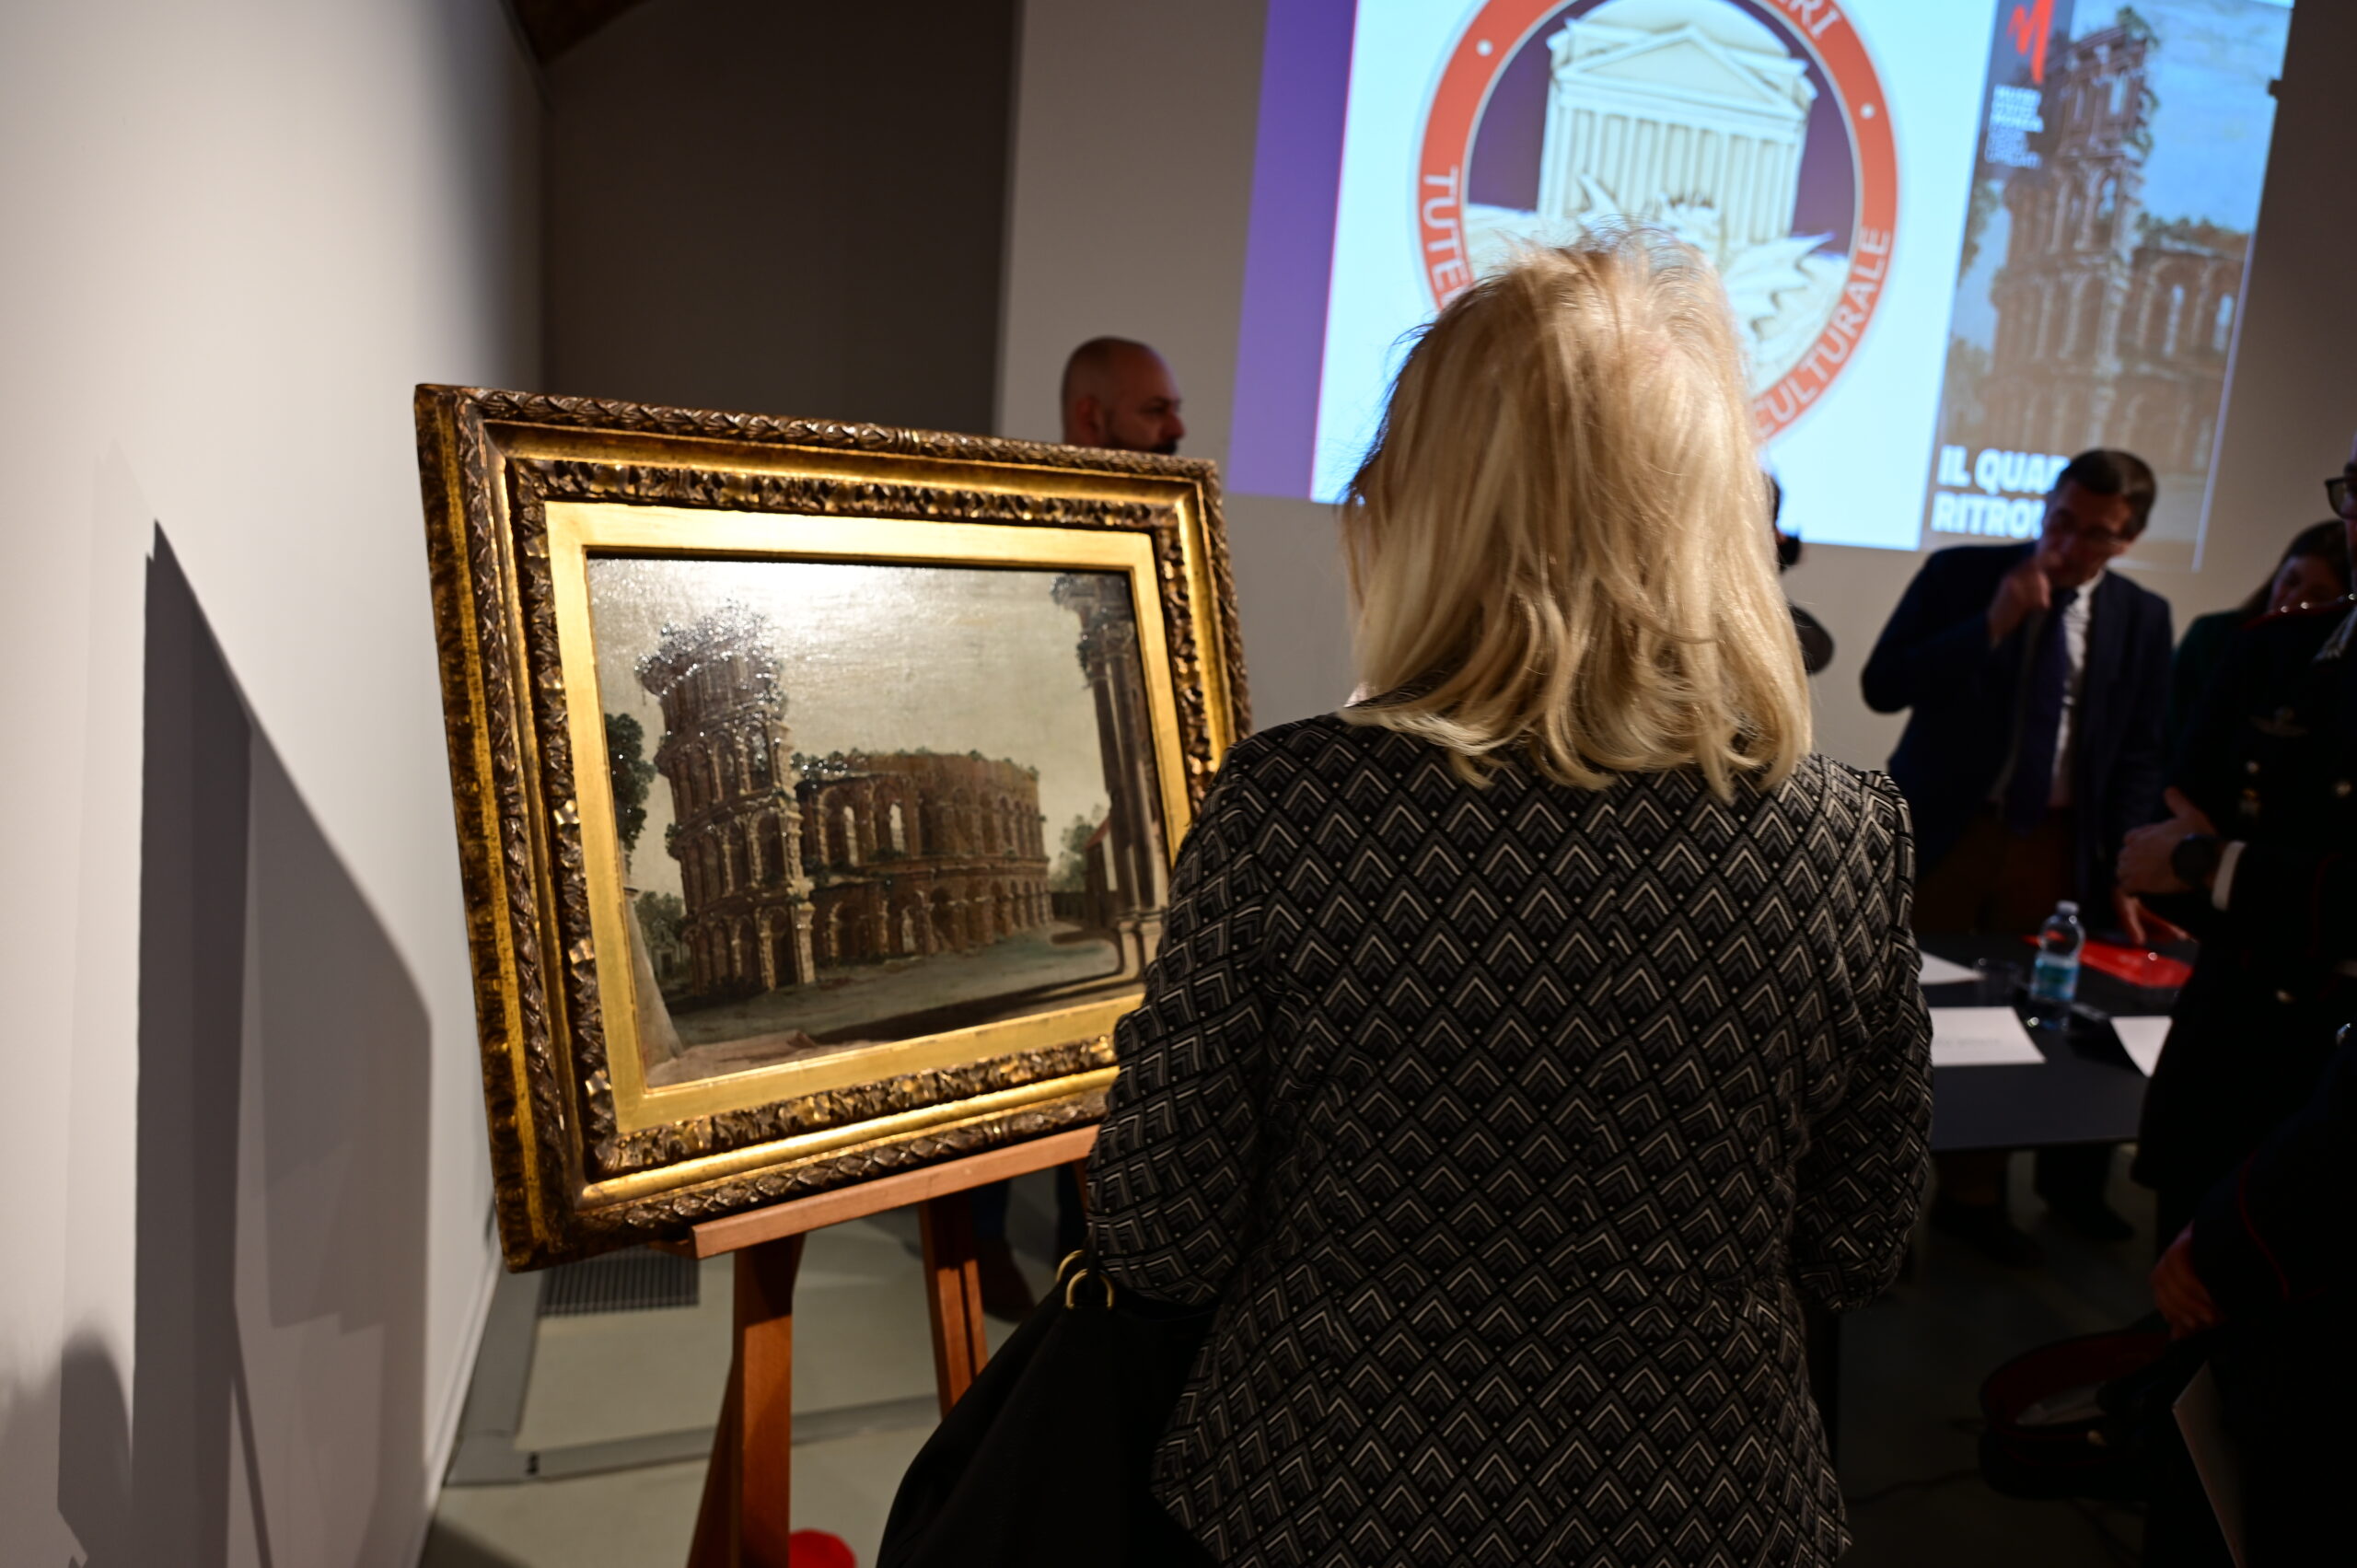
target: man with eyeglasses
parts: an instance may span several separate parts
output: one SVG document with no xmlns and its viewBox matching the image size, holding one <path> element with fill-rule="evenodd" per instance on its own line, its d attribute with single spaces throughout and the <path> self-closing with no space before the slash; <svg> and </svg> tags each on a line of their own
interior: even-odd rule
<svg viewBox="0 0 2357 1568">
<path fill-rule="evenodd" d="M 2036 932 L 2061 900 L 2074 900 L 2096 924 L 2102 911 L 2134 942 L 2145 941 L 2151 917 L 2114 884 L 2113 861 L 2128 830 L 2160 818 L 2173 636 L 2166 601 L 2107 567 L 2142 533 L 2157 492 L 2152 470 L 2132 453 L 2099 448 L 2074 457 L 2051 484 L 2039 539 L 2018 545 L 1954 547 L 1929 556 L 1885 628 L 1861 678 L 1869 707 L 1910 714 L 1888 769 L 1912 806 L 1921 872 L 1914 917 L 1919 934 L 2016 935 Z M 1943 1155 L 1932 1222 L 2003 1262 L 2035 1265 L 2043 1250 L 2012 1223 L 2003 1207 L 2004 1152 Z M 2112 1150 L 2100 1146 L 2040 1151 L 2036 1186 L 2052 1210 L 2096 1239 L 2120 1240 L 2132 1229 L 2104 1200 Z"/>
<path fill-rule="evenodd" d="M 2160 1240 L 2177 1237 L 2205 1191 L 2246 1157 L 2273 1125 L 2302 1105 L 2315 1086 L 2340 1026 L 2357 1016 L 2357 600 L 2347 598 L 2262 618 L 2237 632 L 2196 711 L 2172 772 L 2168 819 L 2129 834 L 2119 857 L 2119 880 L 2201 936 L 2201 953 L 2179 1002 L 2145 1102 L 2134 1176 L 2155 1190 Z M 2357 543 L 2357 448 L 2342 474 L 2324 482 L 2332 505 Z"/>
</svg>

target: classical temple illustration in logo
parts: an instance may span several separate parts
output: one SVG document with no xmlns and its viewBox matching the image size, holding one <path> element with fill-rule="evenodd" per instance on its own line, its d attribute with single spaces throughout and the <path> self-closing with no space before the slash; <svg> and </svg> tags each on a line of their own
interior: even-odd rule
<svg viewBox="0 0 2357 1568">
<path fill-rule="evenodd" d="M 1157 945 L 1167 890 L 1166 850 L 1126 582 L 1074 573 L 1053 579 L 1052 600 L 1079 618 L 1078 668 L 1095 710 L 1107 800 L 1101 819 L 1053 829 L 1042 813 L 1039 770 L 1023 760 L 919 749 L 796 752 L 779 627 L 767 614 L 727 603 L 684 626 L 666 625 L 657 646 L 635 662 L 637 682 L 660 707 L 663 728 L 651 764 L 668 788 L 671 820 L 660 850 L 678 865 L 677 919 L 652 920 L 644 892 L 633 889 L 641 1052 L 649 1084 L 673 1083 L 805 1054 L 826 1046 L 935 1031 L 1136 980 Z"/>
<path fill-rule="evenodd" d="M 2147 81 L 2155 38 L 2132 21 L 2061 43 L 2050 71 L 2042 110 L 2049 144 L 2033 167 L 2014 170 L 2002 198 L 2011 224 L 2004 261 L 1989 291 L 1997 321 L 1979 398 L 1951 407 L 1951 438 L 1991 447 L 2073 451 L 2101 445 L 2133 449 L 2164 474 L 2192 475 L 2207 469 L 2222 403 L 2249 234 L 2200 220 L 2153 223 L 2142 203 L 2154 98 Z"/>
<path fill-rule="evenodd" d="M 1752 391 L 1760 394 L 1786 376 L 1817 342 L 1840 301 L 1851 263 L 1833 232 L 1794 233 L 1817 89 L 1808 64 L 1771 25 L 1725 0 L 1608 0 L 1542 33 L 1548 74 L 1535 206 L 1525 209 L 1481 201 L 1485 173 L 1477 152 L 1464 218 L 1467 258 L 1477 274 L 1495 269 L 1518 240 L 1558 241 L 1614 219 L 1666 226 L 1712 259 L 1722 274 L 1748 342 Z"/>
</svg>

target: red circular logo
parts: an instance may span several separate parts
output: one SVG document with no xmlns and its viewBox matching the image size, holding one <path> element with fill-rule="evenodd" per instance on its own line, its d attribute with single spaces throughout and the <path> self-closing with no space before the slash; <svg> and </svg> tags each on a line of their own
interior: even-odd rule
<svg viewBox="0 0 2357 1568">
<path fill-rule="evenodd" d="M 1898 180 L 1888 106 L 1871 57 L 1839 0 L 1487 0 L 1458 37 L 1440 74 L 1424 122 L 1414 195 L 1416 236 L 1426 285 L 1436 307 L 1447 304 L 1521 239 L 1560 238 L 1609 217 L 1668 226 L 1717 262 L 1751 357 L 1755 425 L 1762 441 L 1791 426 L 1831 388 L 1856 352 L 1885 289 L 1897 224 Z"/>
</svg>

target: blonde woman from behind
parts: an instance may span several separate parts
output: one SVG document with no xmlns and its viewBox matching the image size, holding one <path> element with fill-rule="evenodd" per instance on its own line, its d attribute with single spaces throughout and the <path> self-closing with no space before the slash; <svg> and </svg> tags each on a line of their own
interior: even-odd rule
<svg viewBox="0 0 2357 1568">
<path fill-rule="evenodd" d="M 1802 1306 L 1858 1307 L 1893 1277 L 1922 1186 L 1929 1118 L 1928 1031 L 1909 924 L 1912 859 L 1906 807 L 1889 782 L 1812 756 L 1801 654 L 1778 589 L 1729 307 L 1705 262 L 1666 236 L 1633 232 L 1530 253 L 1449 304 L 1410 353 L 1342 520 L 1365 703 L 1250 738 L 1227 758 L 1180 853 L 1163 949 L 1116 1043 L 1121 1069 L 1092 1163 L 1091 1242 L 1112 1277 L 1137 1294 L 1219 1308 L 1155 1462 L 1155 1497 L 1212 1559 L 1235 1563 L 1831 1563 L 1846 1543 L 1839 1494 L 1804 1370 Z"/>
</svg>

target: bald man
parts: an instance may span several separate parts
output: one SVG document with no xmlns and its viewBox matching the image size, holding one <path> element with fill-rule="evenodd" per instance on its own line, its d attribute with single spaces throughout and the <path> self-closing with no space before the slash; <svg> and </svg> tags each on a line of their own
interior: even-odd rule
<svg viewBox="0 0 2357 1568">
<path fill-rule="evenodd" d="M 1074 349 L 1064 366 L 1060 389 L 1063 443 L 1075 446 L 1174 456 L 1187 431 L 1180 414 L 1181 399 L 1168 366 L 1155 350 L 1136 341 L 1109 336 L 1091 339 Z M 1016 1321 L 1032 1311 L 1034 1297 L 1005 1235 L 1011 1190 L 1004 1181 L 973 1189 L 970 1196 L 981 1295 L 985 1313 Z M 1083 1212 L 1076 1183 L 1068 1167 L 1055 1172 L 1057 1202 L 1055 1256 L 1062 1257 L 1084 1246 Z"/>
<path fill-rule="evenodd" d="M 1132 340 L 1101 336 L 1080 344 L 1068 358 L 1062 379 L 1060 401 L 1064 444 L 1174 456 L 1187 431 L 1180 415 L 1181 400 L 1169 366 L 1153 348 Z"/>
</svg>

